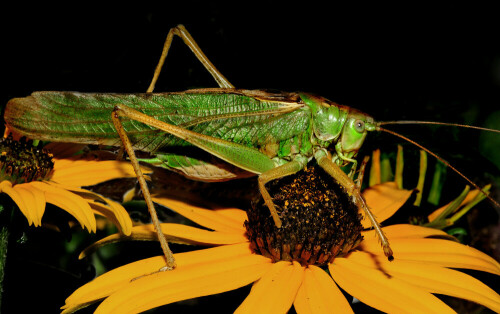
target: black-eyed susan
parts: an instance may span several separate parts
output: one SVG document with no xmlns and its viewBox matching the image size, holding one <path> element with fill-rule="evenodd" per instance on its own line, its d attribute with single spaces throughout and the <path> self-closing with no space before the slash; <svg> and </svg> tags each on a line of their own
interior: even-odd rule
<svg viewBox="0 0 500 314">
<path fill-rule="evenodd" d="M 93 185 L 116 178 L 131 177 L 135 176 L 133 169 L 128 163 L 114 160 L 96 160 L 92 158 L 84 158 L 80 155 L 71 157 L 61 158 L 63 154 L 53 155 L 35 147 L 29 142 L 23 139 L 16 141 L 10 136 L 0 140 L 0 165 L 1 173 L 0 192 L 8 195 L 14 202 L 28 221 L 29 225 L 41 226 L 46 204 L 52 204 L 64 210 L 70 214 L 80 223 L 82 227 L 92 232 L 96 232 L 96 214 L 103 216 L 114 222 L 121 232 L 125 234 L 130 234 L 132 225 L 129 215 L 121 205 L 100 195 L 79 187 Z"/>
<path fill-rule="evenodd" d="M 373 230 L 360 231 L 371 227 L 368 220 L 358 220 L 359 216 L 348 212 L 349 207 L 317 211 L 316 209 L 336 204 L 344 195 L 328 195 L 322 199 L 307 197 L 309 188 L 313 193 L 323 185 L 313 175 L 310 186 L 287 185 L 300 201 L 305 216 L 294 210 L 295 204 L 284 198 L 279 208 L 288 208 L 282 216 L 283 226 L 279 229 L 275 228 L 269 215 L 262 215 L 258 205 L 254 206 L 248 215 L 242 210 L 231 208 L 209 210 L 180 201 L 156 197 L 154 201 L 171 209 L 209 230 L 177 224 L 162 224 L 163 232 L 171 242 L 213 246 L 215 247 L 176 254 L 177 268 L 171 271 L 158 272 L 165 262 L 162 256 L 149 258 L 125 265 L 104 274 L 76 290 L 66 301 L 63 313 L 70 313 L 95 302 L 103 300 L 95 313 L 136 313 L 178 301 L 230 291 L 247 285 L 253 285 L 250 293 L 237 309 L 236 313 L 285 313 L 293 306 L 298 313 L 352 312 L 351 306 L 341 289 L 365 304 L 384 312 L 418 312 L 453 313 L 452 309 L 434 294 L 442 294 L 473 301 L 500 312 L 500 296 L 493 290 L 475 278 L 452 268 L 469 269 L 500 275 L 500 264 L 482 252 L 454 241 L 441 230 L 406 224 L 383 227 L 394 253 L 394 261 L 388 261 Z M 363 193 L 367 203 L 381 222 L 389 217 L 409 199 L 411 191 L 399 189 L 393 181 L 372 186 Z M 153 227 L 146 225 L 134 227 L 130 238 L 144 240 L 156 240 Z M 117 234 L 101 240 L 94 247 L 125 238 Z M 274 196 L 275 203 L 280 202 L 279 197 Z M 321 204 L 309 207 L 312 202 Z M 292 228 L 287 228 L 287 224 L 294 224 Z M 326 228 L 336 229 L 333 233 Z"/>
</svg>

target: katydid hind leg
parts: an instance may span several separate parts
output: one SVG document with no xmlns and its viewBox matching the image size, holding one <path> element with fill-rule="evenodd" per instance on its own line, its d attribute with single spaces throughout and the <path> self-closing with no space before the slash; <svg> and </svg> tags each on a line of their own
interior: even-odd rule
<svg viewBox="0 0 500 314">
<path fill-rule="evenodd" d="M 183 25 L 177 25 L 175 28 L 171 28 L 166 38 L 160 58 L 156 68 L 151 82 L 147 90 L 148 94 L 149 93 L 153 92 L 154 88 L 159 76 L 171 45 L 173 39 L 175 35 L 179 36 L 183 41 L 187 45 L 197 58 L 200 61 L 213 77 L 221 88 L 235 88 L 220 72 L 212 63 L 206 56 L 192 37 Z"/>
<path fill-rule="evenodd" d="M 275 167 L 274 161 L 268 156 L 257 149 L 252 147 L 207 135 L 201 133 L 197 133 L 176 125 L 170 124 L 154 118 L 124 105 L 116 105 L 115 111 L 119 116 L 133 120 L 147 125 L 177 137 L 237 167 L 255 174 L 260 174 Z"/>
<path fill-rule="evenodd" d="M 344 173 L 340 167 L 333 162 L 326 153 L 320 151 L 315 156 L 319 166 L 325 170 L 329 174 L 341 185 L 344 187 L 347 192 L 352 198 L 353 202 L 357 205 L 357 207 L 363 210 L 366 216 L 367 216 L 379 237 L 384 253 L 391 262 L 393 259 L 393 253 L 388 240 L 375 217 L 367 205 L 362 195 L 358 186 L 348 175 Z"/>
<path fill-rule="evenodd" d="M 270 196 L 264 185 L 269 181 L 293 174 L 305 167 L 307 163 L 307 158 L 297 158 L 283 165 L 276 167 L 273 160 L 258 150 L 244 145 L 198 133 L 156 119 L 126 106 L 120 105 L 115 108 L 115 112 L 122 117 L 134 120 L 148 125 L 178 137 L 207 152 L 237 167 L 259 175 L 259 188 L 266 204 L 269 208 L 273 218 L 277 227 L 281 227 L 281 221 Z"/>
<path fill-rule="evenodd" d="M 162 249 L 166 260 L 166 266 L 161 269 L 161 271 L 174 269 L 176 266 L 175 259 L 166 239 L 164 234 L 162 233 L 160 223 L 144 176 L 140 168 L 139 162 L 136 157 L 131 143 L 121 123 L 119 115 L 115 109 L 112 114 L 112 120 L 122 142 L 123 146 L 129 157 L 132 166 L 135 172 L 149 212 Z"/>
</svg>

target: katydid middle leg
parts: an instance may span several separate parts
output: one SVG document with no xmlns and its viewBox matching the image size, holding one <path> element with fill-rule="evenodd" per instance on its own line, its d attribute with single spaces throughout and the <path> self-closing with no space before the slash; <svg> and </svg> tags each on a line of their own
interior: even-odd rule
<svg viewBox="0 0 500 314">
<path fill-rule="evenodd" d="M 265 184 L 273 180 L 282 178 L 286 176 L 291 175 L 301 170 L 306 166 L 307 162 L 306 158 L 298 158 L 275 168 L 273 168 L 259 175 L 258 180 L 258 184 L 260 192 L 263 198 L 265 203 L 269 209 L 272 217 L 275 223 L 276 227 L 281 228 L 282 223 L 271 197 L 269 193 L 265 187 Z"/>
</svg>

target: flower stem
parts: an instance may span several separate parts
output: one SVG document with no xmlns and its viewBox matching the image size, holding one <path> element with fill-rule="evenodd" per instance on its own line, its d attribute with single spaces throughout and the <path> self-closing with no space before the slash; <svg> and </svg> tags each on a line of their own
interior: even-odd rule
<svg viewBox="0 0 500 314">
<path fill-rule="evenodd" d="M 8 224 L 2 224 L 4 223 L 0 224 L 0 308 L 1 310 L 3 291 L 3 281 L 5 272 L 5 268 L 7 256 L 7 251 L 8 241 L 9 235 Z M 2 204 L 0 204 L 0 213 L 1 215 L 4 210 L 4 208 Z"/>
</svg>

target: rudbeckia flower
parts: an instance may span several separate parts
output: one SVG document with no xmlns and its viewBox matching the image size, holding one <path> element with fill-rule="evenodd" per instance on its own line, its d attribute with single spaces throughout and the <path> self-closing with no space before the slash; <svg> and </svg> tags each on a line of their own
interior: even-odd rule
<svg viewBox="0 0 500 314">
<path fill-rule="evenodd" d="M 359 220 L 358 213 L 350 214 L 348 208 L 327 211 L 319 210 L 315 203 L 326 204 L 336 202 L 335 196 L 327 195 L 319 200 L 315 193 L 323 183 L 313 175 L 306 177 L 313 181 L 311 185 L 304 181 L 298 182 L 305 186 L 280 183 L 291 191 L 300 190 L 300 212 L 294 211 L 293 199 L 282 199 L 274 194 L 273 199 L 282 209 L 283 226 L 278 230 L 265 210 L 256 205 L 248 212 L 233 208 L 209 209 L 191 205 L 181 201 L 158 197 L 154 201 L 175 211 L 205 229 L 179 224 L 162 224 L 162 230 L 170 242 L 210 246 L 214 247 L 175 254 L 177 266 L 173 271 L 158 271 L 166 264 L 163 255 L 140 260 L 109 271 L 76 290 L 66 301 L 63 313 L 70 313 L 101 300 L 95 313 L 137 313 L 178 301 L 226 292 L 248 285 L 252 285 L 250 293 L 237 309 L 236 313 L 285 313 L 293 306 L 298 313 L 319 313 L 352 312 L 351 306 L 341 290 L 369 306 L 385 312 L 422 312 L 453 313 L 452 309 L 434 294 L 440 294 L 466 299 L 483 305 L 496 312 L 500 312 L 500 296 L 480 281 L 454 268 L 476 270 L 500 275 L 500 264 L 482 252 L 454 241 L 442 230 L 407 224 L 392 225 L 382 228 L 394 252 L 394 261 L 388 261 L 368 220 Z M 412 192 L 398 188 L 393 181 L 373 186 L 362 193 L 367 203 L 381 223 L 388 218 L 407 201 Z M 126 239 L 147 240 L 156 239 L 152 225 L 135 226 L 130 237 L 117 234 L 98 241 L 90 250 L 107 243 Z M 295 221 L 293 228 L 287 228 Z"/>
<path fill-rule="evenodd" d="M 121 205 L 100 195 L 81 188 L 83 186 L 90 186 L 116 178 L 131 177 L 135 176 L 133 169 L 128 163 L 114 160 L 96 160 L 91 158 L 73 157 L 67 157 L 63 154 L 70 155 L 71 146 L 66 146 L 61 151 L 61 144 L 53 146 L 57 154 L 53 156 L 35 147 L 23 139 L 15 141 L 12 136 L 1 139 L 0 147 L 1 151 L 0 164 L 0 192 L 8 195 L 28 220 L 29 225 L 41 226 L 46 204 L 52 204 L 71 214 L 82 226 L 90 232 L 96 232 L 96 215 L 104 216 L 116 224 L 120 231 L 125 234 L 130 234 L 132 225 L 129 215 Z"/>
</svg>

